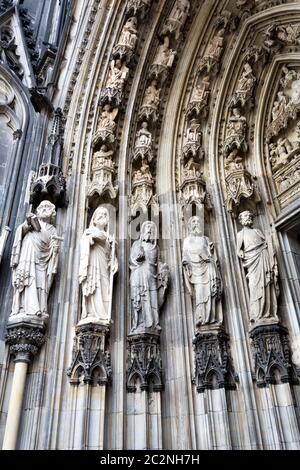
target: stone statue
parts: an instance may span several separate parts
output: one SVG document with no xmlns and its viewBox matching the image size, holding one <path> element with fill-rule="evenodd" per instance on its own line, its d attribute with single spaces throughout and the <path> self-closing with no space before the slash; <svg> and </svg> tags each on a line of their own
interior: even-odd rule
<svg viewBox="0 0 300 470">
<path fill-rule="evenodd" d="M 126 46 L 133 50 L 135 48 L 137 40 L 137 18 L 133 16 L 128 19 L 123 27 L 119 40 L 118 45 Z"/>
<path fill-rule="evenodd" d="M 118 59 L 119 60 L 112 60 L 110 66 L 108 77 L 106 84 L 106 88 L 116 89 L 120 91 L 122 91 L 124 87 L 125 82 L 128 76 L 129 70 L 125 63 L 122 63 L 122 61 Z"/>
<path fill-rule="evenodd" d="M 156 333 L 160 332 L 161 328 L 159 324 L 159 311 L 164 302 L 169 279 L 169 269 L 167 265 L 161 263 L 159 256 L 159 249 L 157 245 L 157 228 L 154 222 L 147 221 L 142 224 L 140 239 L 134 242 L 131 250 L 130 261 L 131 276 L 130 280 L 131 292 L 131 301 L 132 323 L 131 334 L 135 334 L 152 331 Z"/>
<path fill-rule="evenodd" d="M 103 108 L 100 118 L 98 128 L 100 130 L 105 130 L 110 133 L 114 134 L 116 127 L 116 122 L 114 121 L 118 113 L 118 109 L 117 108 L 113 109 L 111 107 L 108 103 Z"/>
<path fill-rule="evenodd" d="M 197 119 L 192 119 L 188 128 L 186 132 L 186 139 L 187 143 L 195 143 L 200 144 L 201 142 L 201 134 L 200 127 L 201 127 Z"/>
<path fill-rule="evenodd" d="M 243 152 L 246 152 L 248 148 L 246 137 L 247 123 L 246 117 L 241 115 L 239 108 L 232 108 L 232 114 L 229 119 L 226 132 L 226 138 L 224 142 L 224 152 L 226 157 L 235 147 Z"/>
<path fill-rule="evenodd" d="M 224 45 L 224 39 L 225 29 L 221 27 L 216 33 L 215 37 L 210 41 L 204 56 L 200 62 L 199 68 L 199 72 L 202 72 L 205 68 L 208 75 L 212 69 L 216 67 L 219 63 L 221 59 L 223 53 Z"/>
<path fill-rule="evenodd" d="M 109 323 L 111 318 L 111 304 L 113 284 L 113 277 L 118 269 L 117 259 L 115 253 L 115 240 L 109 235 L 109 211 L 104 207 L 100 205 L 95 211 L 92 217 L 89 228 L 83 234 L 80 245 L 80 256 L 79 279 L 82 289 L 82 311 L 80 324 L 94 322 Z"/>
<path fill-rule="evenodd" d="M 238 81 L 237 87 L 231 100 L 231 106 L 237 106 L 239 103 L 243 108 L 247 102 L 252 99 L 253 90 L 256 82 L 256 78 L 253 73 L 251 65 L 247 62 L 244 66 L 241 78 Z"/>
<path fill-rule="evenodd" d="M 148 129 L 148 124 L 146 121 L 141 124 L 141 128 L 137 131 L 136 136 L 135 145 L 134 149 L 133 160 L 137 160 L 141 156 L 142 160 L 147 159 L 150 163 L 153 158 L 152 149 L 152 135 L 150 131 Z"/>
<path fill-rule="evenodd" d="M 158 108 L 160 100 L 160 92 L 161 90 L 157 88 L 157 82 L 156 80 L 152 80 L 151 84 L 145 91 L 144 99 L 143 100 L 142 107 L 152 107 L 156 109 Z"/>
<path fill-rule="evenodd" d="M 166 22 L 166 23 L 163 29 L 163 34 L 167 34 L 167 32 L 175 32 L 175 39 L 179 39 L 181 29 L 182 29 L 188 17 L 190 8 L 190 4 L 189 0 L 176 0 L 172 10 L 169 17 Z"/>
<path fill-rule="evenodd" d="M 222 283 L 216 256 L 214 254 L 214 247 L 211 241 L 201 233 L 201 225 L 200 218 L 195 216 L 189 220 L 188 224 L 189 236 L 184 240 L 183 249 L 183 258 L 184 274 L 187 287 L 189 292 L 192 297 L 194 306 L 194 314 L 195 322 L 197 327 L 216 323 L 221 325 L 223 321 L 222 309 L 220 300 L 222 292 Z"/>
<path fill-rule="evenodd" d="M 274 103 L 272 111 L 272 117 L 273 121 L 274 121 L 281 115 L 285 113 L 286 108 L 287 104 L 287 100 L 283 92 L 284 91 L 279 91 L 277 95 L 277 98 L 275 102 Z"/>
<path fill-rule="evenodd" d="M 55 275 L 57 270 L 59 245 L 62 238 L 58 237 L 56 229 L 53 224 L 53 220 L 56 214 L 55 207 L 50 201 L 42 201 L 36 210 L 36 215 L 32 214 L 27 215 L 27 220 L 17 228 L 13 245 L 11 261 L 13 289 L 13 302 L 11 316 L 30 317 L 38 317 L 42 319 L 48 319 L 47 306 L 47 301 L 49 292 Z"/>
<path fill-rule="evenodd" d="M 169 47 L 169 37 L 165 35 L 163 44 L 161 44 L 158 48 L 158 50 L 154 60 L 153 65 L 163 66 L 164 67 L 171 68 L 176 54 L 176 51 L 171 50 Z"/>
<path fill-rule="evenodd" d="M 250 296 L 250 320 L 252 323 L 265 322 L 278 322 L 277 309 L 277 298 L 279 294 L 277 261 L 273 250 L 272 241 L 267 241 L 265 236 L 259 229 L 253 228 L 253 221 L 254 215 L 249 211 L 244 211 L 239 215 L 239 220 L 243 228 L 238 234 L 237 239 L 237 253 L 242 262 L 247 274 Z"/>
</svg>

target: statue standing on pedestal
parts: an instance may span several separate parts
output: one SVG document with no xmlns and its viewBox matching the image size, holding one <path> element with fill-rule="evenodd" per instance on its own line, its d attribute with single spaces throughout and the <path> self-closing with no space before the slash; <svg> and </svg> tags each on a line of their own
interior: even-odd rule
<svg viewBox="0 0 300 470">
<path fill-rule="evenodd" d="M 89 228 L 83 234 L 80 245 L 80 256 L 79 279 L 82 289 L 82 311 L 80 324 L 85 323 L 94 322 L 109 323 L 111 316 L 111 303 L 113 283 L 113 277 L 118 269 L 117 261 L 115 253 L 115 240 L 109 235 L 109 212 L 105 207 L 101 206 L 97 208 L 92 217 Z"/>
<path fill-rule="evenodd" d="M 134 242 L 131 251 L 130 262 L 131 276 L 130 280 L 131 292 L 132 327 L 131 334 L 136 334 L 150 331 L 158 333 L 161 329 L 159 322 L 159 310 L 163 304 L 169 279 L 169 269 L 166 264 L 162 264 L 159 258 L 159 249 L 157 245 L 157 230 L 155 222 L 147 221 L 142 224 L 140 239 Z"/>
<path fill-rule="evenodd" d="M 277 309 L 277 298 L 279 294 L 277 261 L 273 249 L 271 239 L 268 243 L 266 238 L 260 230 L 253 227 L 253 221 L 254 215 L 249 211 L 244 211 L 239 215 L 239 220 L 243 228 L 238 234 L 237 239 L 237 253 L 242 262 L 247 274 L 250 296 L 250 321 L 254 323 L 268 321 L 278 322 Z"/>
<path fill-rule="evenodd" d="M 11 260 L 13 287 L 14 291 L 11 317 L 17 316 L 22 317 L 38 317 L 42 319 L 48 319 L 47 306 L 47 302 L 50 289 L 57 269 L 59 245 L 62 238 L 57 236 L 57 231 L 53 224 L 53 220 L 56 214 L 55 207 L 50 201 L 43 201 L 36 210 L 36 215 L 29 214 L 26 221 L 17 228 L 14 241 Z"/>
<path fill-rule="evenodd" d="M 216 323 L 221 325 L 223 321 L 222 311 L 220 299 L 222 292 L 222 283 L 217 260 L 214 254 L 214 248 L 212 243 L 207 237 L 202 235 L 200 218 L 195 216 L 190 219 L 188 223 L 189 236 L 184 240 L 183 249 L 183 258 L 184 274 L 187 287 L 190 294 L 193 300 L 194 308 L 194 315 L 196 327 Z"/>
</svg>

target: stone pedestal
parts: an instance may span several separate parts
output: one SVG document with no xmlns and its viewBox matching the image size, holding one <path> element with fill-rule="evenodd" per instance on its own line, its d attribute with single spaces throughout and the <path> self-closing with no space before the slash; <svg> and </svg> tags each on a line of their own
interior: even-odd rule
<svg viewBox="0 0 300 470">
<path fill-rule="evenodd" d="M 79 385 L 81 376 L 83 376 L 84 383 L 91 384 L 107 385 L 110 381 L 112 376 L 110 354 L 106 345 L 109 334 L 109 324 L 81 322 L 76 326 L 72 356 L 72 363 L 67 372 L 71 385 Z"/>
<path fill-rule="evenodd" d="M 195 356 L 195 372 L 193 381 L 196 386 L 199 393 L 203 393 L 206 389 L 214 389 L 225 388 L 231 390 L 235 390 L 238 378 L 234 371 L 230 354 L 229 341 L 229 337 L 221 326 L 210 325 L 199 328 L 193 340 Z"/>
<path fill-rule="evenodd" d="M 128 358 L 127 381 L 127 392 L 136 392 L 137 388 L 136 383 L 139 382 L 141 390 L 148 391 L 151 383 L 152 391 L 159 391 L 163 390 L 162 366 L 160 353 L 159 334 L 151 333 L 143 333 L 139 334 L 130 334 L 128 337 L 128 348 L 129 354 Z"/>
<path fill-rule="evenodd" d="M 258 387 L 265 387 L 271 384 L 288 383 L 295 384 L 299 384 L 299 372 L 296 368 L 291 359 L 291 355 L 288 337 L 288 330 L 279 324 L 260 324 L 251 329 L 249 333 L 251 339 L 251 343 L 254 359 L 255 368 L 254 377 Z"/>
</svg>

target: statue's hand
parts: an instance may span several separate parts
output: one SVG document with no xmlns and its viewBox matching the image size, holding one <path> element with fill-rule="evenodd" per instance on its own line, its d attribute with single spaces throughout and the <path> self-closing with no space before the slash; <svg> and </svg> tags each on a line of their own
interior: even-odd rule
<svg viewBox="0 0 300 470">
<path fill-rule="evenodd" d="M 139 262 L 143 261 L 145 258 L 145 257 L 144 253 L 140 253 L 136 256 L 136 260 Z"/>
</svg>

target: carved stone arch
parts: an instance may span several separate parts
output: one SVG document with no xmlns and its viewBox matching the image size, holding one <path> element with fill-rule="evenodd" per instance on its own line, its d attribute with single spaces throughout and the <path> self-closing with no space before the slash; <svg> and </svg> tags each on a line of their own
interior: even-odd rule
<svg viewBox="0 0 300 470">
<path fill-rule="evenodd" d="M 7 136 L 9 136 L 10 148 L 9 161 L 7 161 L 7 171 L 5 177 L 7 188 L 7 194 L 5 207 L 2 204 L 1 221 L 0 225 L 10 225 L 10 214 L 17 182 L 20 166 L 22 162 L 26 136 L 27 131 L 30 125 L 30 119 L 31 113 L 34 113 L 27 91 L 23 85 L 16 79 L 12 75 L 6 68 L 0 65 L 0 118 L 2 114 L 4 124 L 3 131 L 7 130 Z"/>
</svg>

